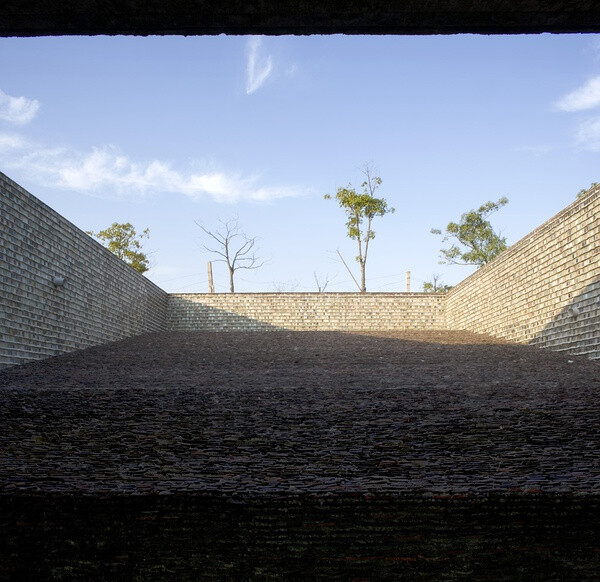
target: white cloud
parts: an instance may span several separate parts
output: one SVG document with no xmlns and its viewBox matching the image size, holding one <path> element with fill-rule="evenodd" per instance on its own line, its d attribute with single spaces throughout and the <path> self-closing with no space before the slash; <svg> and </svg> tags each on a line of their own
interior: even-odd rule
<svg viewBox="0 0 600 582">
<path fill-rule="evenodd" d="M 23 136 L 16 134 L 0 134 L 0 154 L 26 148 L 28 144 L 27 140 Z"/>
<path fill-rule="evenodd" d="M 83 191 L 113 190 L 118 194 L 130 192 L 142 194 L 146 193 L 148 189 L 158 188 L 163 189 L 169 170 L 167 166 L 156 161 L 142 164 L 136 163 L 120 153 L 112 145 L 104 148 L 94 148 L 91 154 L 61 160 L 54 168 L 57 186 L 69 189 Z"/>
<path fill-rule="evenodd" d="M 246 77 L 246 93 L 251 94 L 258 90 L 267 80 L 271 75 L 273 71 L 273 61 L 271 55 L 263 56 L 262 51 L 262 37 L 254 36 L 248 40 L 248 55 Z"/>
<path fill-rule="evenodd" d="M 233 203 L 242 200 L 264 201 L 307 194 L 306 190 L 290 186 L 261 186 L 258 176 L 245 177 L 220 171 L 199 172 L 190 170 L 184 171 L 175 169 L 168 163 L 156 160 L 139 162 L 132 160 L 113 146 L 93 149 L 91 153 L 83 154 L 71 151 L 64 148 L 48 149 L 38 147 L 18 136 L 0 134 L 0 161 L 4 166 L 25 171 L 34 179 L 47 185 L 107 198 L 132 198 L 160 193 L 179 193 L 194 199 L 199 199 L 208 196 L 219 202 Z"/>
<path fill-rule="evenodd" d="M 600 151 L 600 117 L 594 117 L 580 124 L 575 136 L 577 142 L 582 148 L 594 151 Z"/>
<path fill-rule="evenodd" d="M 40 106 L 39 101 L 22 97 L 13 97 L 4 93 L 0 89 L 0 119 L 4 120 L 16 125 L 23 125 L 28 123 L 34 118 L 38 111 Z"/>
<path fill-rule="evenodd" d="M 568 112 L 575 112 L 594 108 L 600 106 L 600 76 L 596 76 L 588 80 L 586 84 L 559 99 L 555 105 L 557 109 Z"/>
</svg>

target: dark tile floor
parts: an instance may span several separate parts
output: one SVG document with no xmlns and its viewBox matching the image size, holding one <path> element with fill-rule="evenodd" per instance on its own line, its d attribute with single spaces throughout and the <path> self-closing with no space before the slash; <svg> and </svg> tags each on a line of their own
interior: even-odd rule
<svg viewBox="0 0 600 582">
<path fill-rule="evenodd" d="M 0 494 L 67 493 L 169 494 L 188 492 L 230 496 L 351 493 L 397 495 L 486 495 L 492 493 L 539 493 L 599 494 L 600 490 L 600 364 L 582 358 L 509 344 L 484 336 L 460 332 L 415 332 L 364 334 L 328 332 L 269 332 L 261 333 L 171 333 L 153 334 L 0 371 Z"/>
</svg>

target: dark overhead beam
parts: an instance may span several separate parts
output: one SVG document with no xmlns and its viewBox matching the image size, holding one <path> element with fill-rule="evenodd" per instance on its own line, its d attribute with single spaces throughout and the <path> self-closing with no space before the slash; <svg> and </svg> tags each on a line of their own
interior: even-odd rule
<svg viewBox="0 0 600 582">
<path fill-rule="evenodd" d="M 600 32 L 600 3 L 596 0 L 289 0 L 3 0 L 0 9 L 0 36 L 119 35 L 152 35 L 285 34 L 437 34 L 476 33 L 489 34 L 557 32 Z"/>
</svg>

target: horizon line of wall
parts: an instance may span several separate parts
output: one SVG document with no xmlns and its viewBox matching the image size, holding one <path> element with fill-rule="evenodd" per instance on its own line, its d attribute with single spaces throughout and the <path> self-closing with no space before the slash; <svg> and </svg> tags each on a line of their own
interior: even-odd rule
<svg viewBox="0 0 600 582">
<path fill-rule="evenodd" d="M 444 295 L 423 293 L 290 293 L 168 294 L 128 266 L 103 246 L 0 172 L 0 368 L 150 332 L 172 330 L 339 330 L 450 329 L 483 333 L 515 342 L 526 343 L 600 359 L 600 186 L 591 190 Z M 64 286 L 55 284 L 56 278 L 65 278 Z"/>
</svg>

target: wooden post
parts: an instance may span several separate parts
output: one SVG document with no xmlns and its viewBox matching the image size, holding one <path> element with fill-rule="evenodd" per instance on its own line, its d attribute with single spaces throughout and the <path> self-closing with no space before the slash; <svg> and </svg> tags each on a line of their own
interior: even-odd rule
<svg viewBox="0 0 600 582">
<path fill-rule="evenodd" d="M 212 262 L 208 260 L 207 268 L 208 266 L 208 277 L 209 293 L 214 293 L 214 287 L 212 269 Z"/>
<path fill-rule="evenodd" d="M 410 291 L 410 283 L 411 273 L 412 272 L 408 271 L 406 273 L 406 292 L 409 293 Z"/>
</svg>

